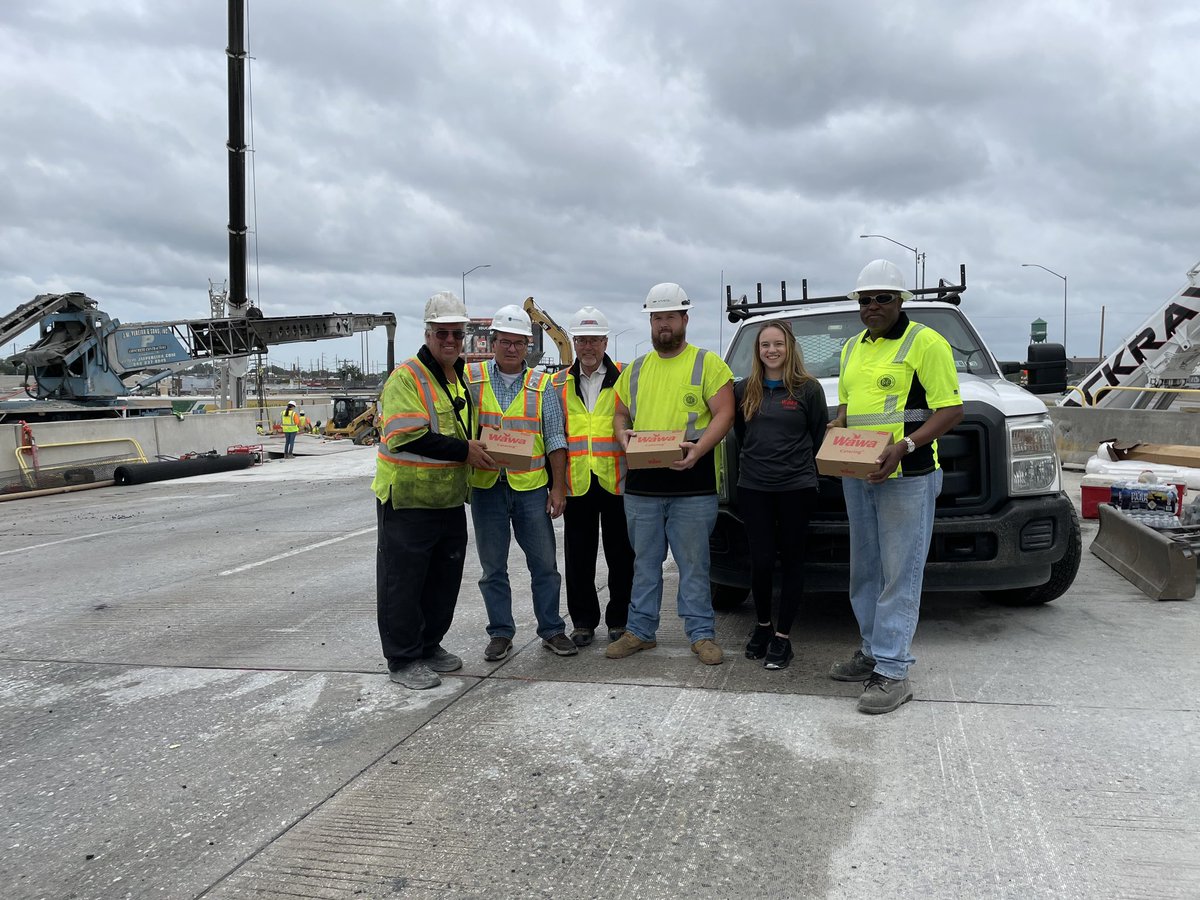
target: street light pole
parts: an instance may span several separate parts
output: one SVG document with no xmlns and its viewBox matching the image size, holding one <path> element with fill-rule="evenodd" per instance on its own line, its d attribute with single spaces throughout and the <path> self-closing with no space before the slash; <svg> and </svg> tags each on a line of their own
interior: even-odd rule
<svg viewBox="0 0 1200 900">
<path fill-rule="evenodd" d="M 631 327 L 623 330 L 619 332 L 611 337 L 611 342 L 612 346 L 611 349 L 613 354 L 615 354 L 616 342 L 617 338 L 626 333 L 635 329 Z"/>
<path fill-rule="evenodd" d="M 910 246 L 885 235 L 879 234 L 860 234 L 859 238 L 881 238 L 904 248 L 914 253 L 914 291 L 919 285 L 923 290 L 924 286 L 924 264 L 925 254 L 920 252 L 916 247 Z M 920 277 L 918 280 L 918 270 L 920 270 Z"/>
<path fill-rule="evenodd" d="M 1037 267 L 1061 279 L 1063 283 L 1063 340 L 1064 356 L 1066 353 L 1067 321 L 1067 276 L 1061 274 L 1040 264 L 1020 264 L 1024 267 Z"/>
<path fill-rule="evenodd" d="M 465 306 L 466 302 L 465 289 L 465 277 L 478 269 L 491 267 L 490 264 L 482 264 L 465 271 L 462 274 L 462 299 Z"/>
</svg>

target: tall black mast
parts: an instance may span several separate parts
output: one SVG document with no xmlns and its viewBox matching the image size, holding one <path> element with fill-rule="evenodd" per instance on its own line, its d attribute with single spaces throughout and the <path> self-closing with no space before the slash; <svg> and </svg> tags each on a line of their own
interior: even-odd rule
<svg viewBox="0 0 1200 900">
<path fill-rule="evenodd" d="M 229 250 L 230 290 L 228 300 L 231 316 L 244 316 L 248 302 L 246 281 L 247 265 L 247 241 L 245 167 L 245 82 L 244 71 L 246 54 L 245 43 L 245 0 L 228 0 L 228 45 L 227 49 L 229 138 L 227 143 L 229 175 Z"/>
</svg>

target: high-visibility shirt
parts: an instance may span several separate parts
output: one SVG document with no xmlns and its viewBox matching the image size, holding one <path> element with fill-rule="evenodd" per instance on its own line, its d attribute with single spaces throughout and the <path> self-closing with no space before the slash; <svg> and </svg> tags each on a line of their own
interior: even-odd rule
<svg viewBox="0 0 1200 900">
<path fill-rule="evenodd" d="M 918 429 L 934 410 L 961 405 L 957 372 L 950 346 L 942 336 L 927 326 L 911 321 L 902 313 L 896 324 L 886 335 L 873 340 L 865 329 L 842 348 L 838 389 L 839 403 L 847 406 L 847 427 L 891 432 L 893 444 Z M 903 457 L 892 477 L 928 474 L 938 467 L 935 441 Z"/>
<path fill-rule="evenodd" d="M 613 425 L 616 395 L 613 385 L 601 388 L 592 410 L 588 410 L 578 391 L 572 367 L 558 371 L 551 382 L 558 393 L 564 413 L 568 445 L 567 488 L 568 496 L 580 496 L 590 489 L 592 473 L 596 475 L 599 485 L 606 491 L 615 495 L 623 494 L 626 471 L 625 455 L 615 436 Z M 611 363 L 618 373 L 623 369 L 620 363 Z"/>
<path fill-rule="evenodd" d="M 521 388 L 506 409 L 501 408 L 491 383 L 488 366 L 485 362 L 467 364 L 465 371 L 468 385 L 478 413 L 480 425 L 508 430 L 534 433 L 534 452 L 529 471 L 505 469 L 507 483 L 516 491 L 528 491 L 547 485 L 548 479 L 545 464 L 545 443 L 542 431 L 543 394 L 550 385 L 550 375 L 531 369 L 526 370 Z M 499 470 L 472 468 L 468 480 L 471 487 L 484 489 L 492 487 L 499 478 Z"/>
<path fill-rule="evenodd" d="M 464 388 L 456 381 L 443 385 L 418 357 L 413 357 L 398 366 L 388 378 L 380 398 L 381 414 L 381 434 L 372 489 L 381 503 L 390 501 L 395 508 L 443 509 L 462 505 L 468 496 L 466 462 L 436 459 L 403 450 L 404 445 L 428 433 L 450 436 L 466 441 L 468 434 L 455 409 L 455 399 L 465 405 Z"/>
<path fill-rule="evenodd" d="M 282 431 L 285 433 L 295 433 L 299 432 L 299 416 L 294 412 L 285 411 L 282 416 Z"/>
<path fill-rule="evenodd" d="M 633 431 L 684 431 L 686 440 L 697 441 L 713 418 L 707 402 L 732 380 L 731 370 L 717 354 L 689 344 L 676 356 L 664 359 L 655 352 L 646 354 L 624 368 L 615 387 L 616 394 L 629 410 Z M 691 470 L 680 472 L 668 469 L 645 469 L 628 472 L 627 493 L 654 495 L 702 495 L 716 491 L 721 448 L 719 443 L 716 449 L 709 452 L 710 462 L 700 460 Z"/>
</svg>

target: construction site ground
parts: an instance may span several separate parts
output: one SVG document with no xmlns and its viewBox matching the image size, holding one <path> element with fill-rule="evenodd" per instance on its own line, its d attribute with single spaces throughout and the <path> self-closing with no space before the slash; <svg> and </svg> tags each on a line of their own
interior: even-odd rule
<svg viewBox="0 0 1200 900">
<path fill-rule="evenodd" d="M 869 717 L 854 709 L 860 686 L 829 681 L 827 668 L 857 647 L 857 629 L 844 595 L 810 597 L 793 631 L 796 659 L 788 670 L 770 673 L 740 652 L 754 617 L 749 606 L 717 617 L 726 663 L 705 668 L 690 651 L 674 608 L 675 571 L 669 559 L 659 647 L 619 662 L 604 658 L 605 638 L 570 659 L 547 653 L 536 638 L 523 560 L 512 551 L 518 653 L 503 663 L 484 662 L 485 624 L 473 538 L 454 624 L 444 644 L 466 662 L 437 689 L 414 693 L 389 682 L 375 632 L 373 450 L 301 437 L 299 457 L 240 472 L 0 503 L 4 627 L 0 634 L 0 806 L 3 812 L 0 896 L 11 898 L 770 897 L 1088 898 L 1200 896 L 1200 701 L 1200 602 L 1152 602 L 1085 550 L 1078 580 L 1067 595 L 1042 608 L 998 608 L 977 595 L 926 595 L 915 645 L 915 700 L 890 715 Z M 1066 474 L 1067 488 L 1078 504 L 1079 475 Z M 1097 526 L 1084 522 L 1085 549 Z"/>
</svg>

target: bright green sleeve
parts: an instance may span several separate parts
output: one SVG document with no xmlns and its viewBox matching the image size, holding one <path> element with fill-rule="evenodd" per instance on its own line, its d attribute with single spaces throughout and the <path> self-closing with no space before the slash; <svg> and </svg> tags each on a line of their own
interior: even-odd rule
<svg viewBox="0 0 1200 900">
<path fill-rule="evenodd" d="M 947 341 L 940 335 L 927 328 L 922 336 L 929 335 L 922 343 L 921 354 L 914 367 L 922 385 L 925 389 L 928 408 L 932 410 L 962 405 L 958 376 L 951 349 Z"/>
</svg>

